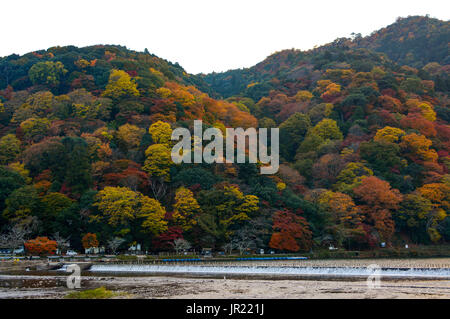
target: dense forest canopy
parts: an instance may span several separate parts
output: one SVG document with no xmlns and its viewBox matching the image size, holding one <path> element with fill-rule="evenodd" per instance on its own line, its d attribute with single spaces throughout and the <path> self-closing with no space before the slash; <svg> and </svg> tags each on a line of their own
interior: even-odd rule
<svg viewBox="0 0 450 319">
<path fill-rule="evenodd" d="M 442 243 L 450 241 L 450 163 L 449 54 L 449 23 L 426 17 L 407 17 L 366 37 L 343 38 L 309 51 L 287 50 L 276 53 L 251 68 L 204 75 L 187 74 L 182 67 L 145 52 L 136 52 L 120 46 L 102 45 L 87 47 L 55 47 L 22 55 L 11 55 L 0 59 L 0 233 L 25 228 L 30 250 L 46 238 L 69 238 L 71 247 L 78 249 L 101 245 L 116 249 L 140 243 L 147 251 L 172 250 L 174 240 L 184 238 L 195 248 L 211 247 L 217 250 L 269 248 L 282 252 L 294 252 L 332 245 L 349 249 L 374 249 L 383 241 L 389 245 Z M 279 128 L 281 165 L 277 175 L 261 175 L 257 164 L 173 164 L 170 155 L 172 130 L 178 127 L 192 128 L 196 119 L 201 119 L 205 127 Z"/>
</svg>

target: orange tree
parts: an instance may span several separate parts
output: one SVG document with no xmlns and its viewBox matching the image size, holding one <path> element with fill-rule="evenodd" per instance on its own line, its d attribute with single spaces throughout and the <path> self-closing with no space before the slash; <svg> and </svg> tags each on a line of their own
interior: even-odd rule
<svg viewBox="0 0 450 319">
<path fill-rule="evenodd" d="M 98 247 L 99 243 L 97 239 L 97 235 L 92 233 L 88 233 L 84 235 L 82 239 L 82 244 L 85 249 L 88 249 L 94 247 Z"/>
<path fill-rule="evenodd" d="M 51 255 L 55 254 L 57 247 L 57 243 L 53 240 L 49 240 L 48 237 L 37 237 L 37 238 L 26 241 L 24 244 L 26 250 L 29 254 L 38 255 Z"/>
<path fill-rule="evenodd" d="M 364 177 L 359 186 L 355 187 L 353 191 L 361 203 L 360 207 L 368 222 L 372 224 L 379 234 L 382 241 L 390 241 L 395 231 L 395 224 L 391 216 L 391 212 L 395 211 L 399 208 L 399 204 L 402 200 L 402 194 L 396 189 L 392 189 L 390 183 L 374 176 Z"/>
</svg>

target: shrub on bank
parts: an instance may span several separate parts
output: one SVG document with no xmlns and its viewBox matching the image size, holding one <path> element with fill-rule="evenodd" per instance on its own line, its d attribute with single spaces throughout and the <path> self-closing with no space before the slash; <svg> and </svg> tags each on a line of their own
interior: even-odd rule
<svg viewBox="0 0 450 319">
<path fill-rule="evenodd" d="M 135 261 L 137 260 L 137 256 L 135 255 L 119 255 L 115 257 L 121 261 Z"/>
<path fill-rule="evenodd" d="M 105 287 L 101 287 L 99 288 L 81 291 L 75 291 L 70 293 L 65 296 L 66 299 L 107 299 L 120 295 L 120 294 L 107 289 Z"/>
</svg>

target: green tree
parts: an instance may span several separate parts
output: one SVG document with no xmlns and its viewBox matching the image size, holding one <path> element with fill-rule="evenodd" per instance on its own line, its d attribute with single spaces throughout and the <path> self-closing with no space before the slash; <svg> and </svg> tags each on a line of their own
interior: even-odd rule
<svg viewBox="0 0 450 319">
<path fill-rule="evenodd" d="M 283 141 L 280 146 L 281 155 L 285 158 L 291 160 L 295 155 L 295 153 L 300 144 L 303 140 L 305 135 L 311 126 L 311 122 L 308 115 L 300 113 L 295 113 L 280 125 L 280 140 Z"/>
<path fill-rule="evenodd" d="M 224 243 L 229 240 L 235 231 L 247 221 L 250 220 L 259 209 L 258 205 L 259 201 L 258 197 L 253 195 L 244 195 L 237 186 L 229 185 L 224 185 L 214 189 L 200 192 L 198 196 L 198 201 L 202 210 L 204 213 L 199 216 L 198 225 L 201 229 L 213 238 L 216 243 Z"/>
<path fill-rule="evenodd" d="M 41 202 L 42 210 L 40 215 L 40 219 L 45 222 L 43 226 L 44 232 L 48 234 L 52 234 L 59 231 L 59 230 L 55 224 L 58 216 L 63 211 L 69 208 L 75 202 L 65 195 L 57 192 L 51 192 L 41 198 Z"/>
<path fill-rule="evenodd" d="M 343 137 L 342 133 L 337 125 L 336 121 L 335 121 L 331 119 L 323 119 L 317 124 L 312 128 L 308 134 L 320 136 L 323 140 L 328 140 L 326 139 L 335 140 L 339 140 L 343 139 Z"/>
<path fill-rule="evenodd" d="M 50 126 L 50 121 L 46 118 L 29 118 L 21 123 L 20 126 L 24 134 L 25 139 L 33 141 L 39 140 L 43 138 L 47 133 L 48 130 Z"/>
<path fill-rule="evenodd" d="M 399 209 L 393 213 L 394 220 L 398 229 L 407 232 L 411 239 L 416 243 L 428 243 L 427 225 L 431 225 L 433 214 L 433 206 L 430 201 L 419 194 L 412 193 L 404 196 Z"/>
<path fill-rule="evenodd" d="M 20 152 L 21 150 L 21 145 L 20 140 L 16 138 L 17 137 L 13 134 L 7 134 L 0 138 L 0 164 L 3 165 L 7 164 L 15 159 Z"/>
<path fill-rule="evenodd" d="M 6 206 L 3 212 L 3 217 L 12 223 L 23 224 L 27 224 L 31 222 L 31 217 L 37 215 L 38 215 L 38 210 L 40 207 L 39 202 L 39 198 L 36 189 L 32 186 L 24 186 L 13 191 L 8 197 L 5 202 Z"/>
<path fill-rule="evenodd" d="M 373 176 L 373 171 L 366 167 L 365 167 L 363 163 L 356 162 L 352 162 L 347 164 L 345 168 L 340 172 L 337 178 L 337 182 L 334 186 L 335 189 L 339 191 L 344 193 L 351 194 L 354 187 L 358 186 L 363 178 L 369 176 Z"/>
<path fill-rule="evenodd" d="M 67 72 L 62 63 L 58 61 L 56 62 L 48 61 L 43 62 L 38 62 L 31 67 L 28 73 L 28 75 L 33 84 L 42 84 L 52 86 L 58 86 L 62 78 Z"/>
<path fill-rule="evenodd" d="M 0 166 L 0 210 L 4 210 L 5 199 L 15 190 L 25 185 L 25 179 L 18 173 L 10 169 Z"/>
<path fill-rule="evenodd" d="M 393 167 L 399 167 L 399 168 L 403 166 L 402 158 L 399 157 L 400 151 L 400 146 L 396 144 L 391 143 L 379 142 L 374 142 L 364 142 L 360 144 L 360 152 L 361 158 L 367 161 L 373 169 L 379 172 L 383 173 L 387 173 Z"/>
<path fill-rule="evenodd" d="M 71 188 L 72 192 L 80 194 L 87 189 L 88 189 L 92 181 L 92 179 L 90 171 L 89 154 L 88 146 L 84 139 L 77 137 L 66 137 L 61 140 L 61 142 L 64 146 L 65 151 L 64 178 L 61 179 Z"/>
<path fill-rule="evenodd" d="M 173 179 L 173 183 L 177 185 L 181 184 L 182 185 L 189 187 L 197 184 L 200 185 L 201 189 L 206 190 L 211 189 L 213 186 L 220 178 L 209 171 L 198 167 L 194 167 L 192 168 L 184 169 L 176 175 Z"/>
</svg>

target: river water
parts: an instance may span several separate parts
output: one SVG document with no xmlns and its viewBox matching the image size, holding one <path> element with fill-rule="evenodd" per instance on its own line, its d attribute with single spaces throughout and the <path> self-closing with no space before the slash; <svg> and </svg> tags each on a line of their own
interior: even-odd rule
<svg viewBox="0 0 450 319">
<path fill-rule="evenodd" d="M 123 273 L 134 274 L 132 273 L 145 274 L 196 274 L 239 275 L 281 275 L 318 276 L 337 277 L 366 276 L 377 275 L 385 277 L 436 278 L 446 278 L 450 279 L 450 268 L 412 268 L 408 267 L 398 268 L 384 268 L 380 267 L 376 264 L 372 264 L 367 267 L 305 267 L 299 266 L 295 267 L 291 266 L 258 266 L 260 265 L 246 266 L 230 265 L 230 266 L 178 265 L 150 265 L 128 264 L 95 264 L 90 269 L 90 273 Z"/>
</svg>

